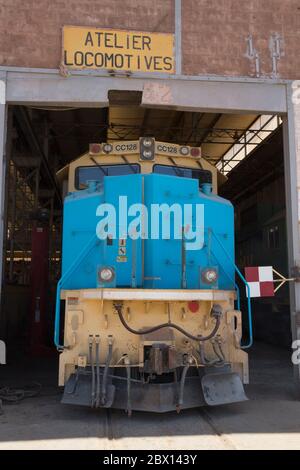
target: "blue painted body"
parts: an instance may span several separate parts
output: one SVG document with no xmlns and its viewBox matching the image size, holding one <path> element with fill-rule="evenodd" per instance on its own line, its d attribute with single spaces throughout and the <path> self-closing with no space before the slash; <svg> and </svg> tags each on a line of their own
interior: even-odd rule
<svg viewBox="0 0 300 470">
<path fill-rule="evenodd" d="M 64 276 L 87 244 L 94 238 L 91 248 L 82 261 L 65 281 L 63 288 L 70 289 L 96 288 L 98 284 L 97 271 L 102 266 L 113 266 L 117 275 L 113 284 L 117 287 L 130 287 L 164 289 L 182 289 L 182 257 L 184 251 L 186 259 L 186 282 L 183 288 L 190 289 L 210 288 L 201 283 L 201 269 L 208 267 L 218 267 L 219 277 L 217 289 L 235 290 L 234 243 L 234 211 L 230 202 L 212 194 L 205 187 L 201 192 L 197 180 L 159 174 L 133 175 L 105 177 L 103 185 L 92 184 L 89 189 L 72 193 L 66 197 L 64 205 L 62 275 Z M 184 204 L 204 204 L 204 246 L 197 251 L 183 250 L 183 241 L 174 239 L 172 232 L 169 240 L 138 239 L 134 241 L 129 237 L 126 242 L 126 262 L 117 262 L 119 254 L 119 239 L 114 239 L 111 244 L 96 238 L 96 227 L 101 218 L 96 215 L 97 207 L 104 203 L 113 204 L 116 208 L 117 237 L 121 239 L 123 227 L 119 228 L 119 196 L 128 196 L 128 205 L 144 203 L 150 213 L 151 204 L 179 204 L 182 208 Z M 144 282 L 142 266 L 144 256 Z M 129 224 L 134 217 L 128 217 Z M 150 233 L 151 223 L 150 219 L 148 228 Z M 121 214 L 124 216 L 124 207 Z M 223 254 L 225 248 L 227 255 Z"/>
</svg>

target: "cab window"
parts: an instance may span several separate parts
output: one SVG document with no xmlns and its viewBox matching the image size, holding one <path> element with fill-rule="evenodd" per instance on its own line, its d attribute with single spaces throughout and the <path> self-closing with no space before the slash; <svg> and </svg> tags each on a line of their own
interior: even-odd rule
<svg viewBox="0 0 300 470">
<path fill-rule="evenodd" d="M 103 182 L 103 178 L 106 176 L 116 176 L 127 175 L 131 174 L 140 173 L 140 164 L 122 164 L 120 165 L 106 165 L 92 166 L 80 167 L 76 168 L 75 173 L 75 188 L 78 190 L 82 190 L 88 188 L 88 181 L 92 181 Z"/>
<path fill-rule="evenodd" d="M 198 179 L 199 185 L 206 182 L 211 181 L 212 175 L 210 171 L 201 169 L 196 169 L 167 165 L 154 165 L 153 169 L 153 173 L 165 174 L 166 175 L 181 177 L 187 178 Z"/>
</svg>

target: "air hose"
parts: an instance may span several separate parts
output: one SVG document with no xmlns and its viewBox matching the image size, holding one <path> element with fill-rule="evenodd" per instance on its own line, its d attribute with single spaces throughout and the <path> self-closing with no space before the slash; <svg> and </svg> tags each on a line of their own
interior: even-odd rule
<svg viewBox="0 0 300 470">
<path fill-rule="evenodd" d="M 102 384 L 101 403 L 103 405 L 105 405 L 106 401 L 107 389 L 107 383 L 109 367 L 112 359 L 113 349 L 113 340 L 111 335 L 109 335 L 108 340 L 109 341 L 108 346 L 108 353 L 106 359 L 105 368 L 104 368 Z"/>
<path fill-rule="evenodd" d="M 213 366 L 224 366 L 224 359 L 221 360 L 219 356 L 220 355 L 217 355 L 217 359 L 211 360 L 211 361 L 206 358 L 205 355 L 204 350 L 204 346 L 201 342 L 199 345 L 199 354 L 201 361 L 202 365 L 210 367 Z"/>
<path fill-rule="evenodd" d="M 89 337 L 89 358 L 91 367 L 92 377 L 92 383 L 91 402 L 91 406 L 94 407 L 95 403 L 95 373 L 93 357 L 93 338 L 91 334 Z"/>
<path fill-rule="evenodd" d="M 214 337 L 217 333 L 219 329 L 221 321 L 222 310 L 219 305 L 214 305 L 211 312 L 212 317 L 216 318 L 216 323 L 212 331 L 209 335 L 205 336 L 199 335 L 200 336 L 195 336 L 185 330 L 179 326 L 171 322 L 165 323 L 148 329 L 136 330 L 130 327 L 126 322 L 123 315 L 122 310 L 122 304 L 114 304 L 114 306 L 121 322 L 126 329 L 133 334 L 138 335 L 145 335 L 159 330 L 163 328 L 172 328 L 177 330 L 190 339 L 194 341 L 202 342 L 207 341 Z"/>
</svg>

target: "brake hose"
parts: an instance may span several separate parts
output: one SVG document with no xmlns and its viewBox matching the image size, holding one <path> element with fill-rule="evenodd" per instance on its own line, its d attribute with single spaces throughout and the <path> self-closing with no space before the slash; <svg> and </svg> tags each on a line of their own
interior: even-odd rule
<svg viewBox="0 0 300 470">
<path fill-rule="evenodd" d="M 113 336 L 109 335 L 108 340 L 109 340 L 108 349 L 108 354 L 107 354 L 105 366 L 103 374 L 102 387 L 101 400 L 101 404 L 104 405 L 106 404 L 107 392 L 107 382 L 109 367 L 112 359 L 113 349 L 112 337 Z"/>
<path fill-rule="evenodd" d="M 221 321 L 221 310 L 219 306 L 213 307 L 212 312 L 212 316 L 216 319 L 216 323 L 212 331 L 209 335 L 205 336 L 194 336 L 179 326 L 171 322 L 162 324 L 148 329 L 136 330 L 130 327 L 126 322 L 122 313 L 122 304 L 115 304 L 114 306 L 118 314 L 120 320 L 124 327 L 130 332 L 136 335 L 145 335 L 160 330 L 160 329 L 169 327 L 177 330 L 190 339 L 194 341 L 202 342 L 207 341 L 214 337 L 218 331 Z"/>
</svg>

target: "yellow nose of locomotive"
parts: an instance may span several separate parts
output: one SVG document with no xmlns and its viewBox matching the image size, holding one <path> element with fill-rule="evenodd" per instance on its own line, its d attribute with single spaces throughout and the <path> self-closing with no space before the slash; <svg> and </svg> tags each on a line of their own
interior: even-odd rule
<svg viewBox="0 0 300 470">
<path fill-rule="evenodd" d="M 246 400 L 243 384 L 248 382 L 248 368 L 247 355 L 241 348 L 241 314 L 235 307 L 234 265 L 222 254 L 233 251 L 233 212 L 231 204 L 215 195 L 216 170 L 202 160 L 200 149 L 158 142 L 149 136 L 134 142 L 91 144 L 89 152 L 69 166 L 69 196 L 65 199 L 63 245 L 63 274 L 58 286 L 55 340 L 60 351 L 59 384 L 65 386 L 63 402 L 87 406 L 126 409 L 130 415 L 132 410 L 163 412 L 207 405 L 217 405 Z M 62 333 L 59 323 L 64 312 L 64 328 Z"/>
</svg>

